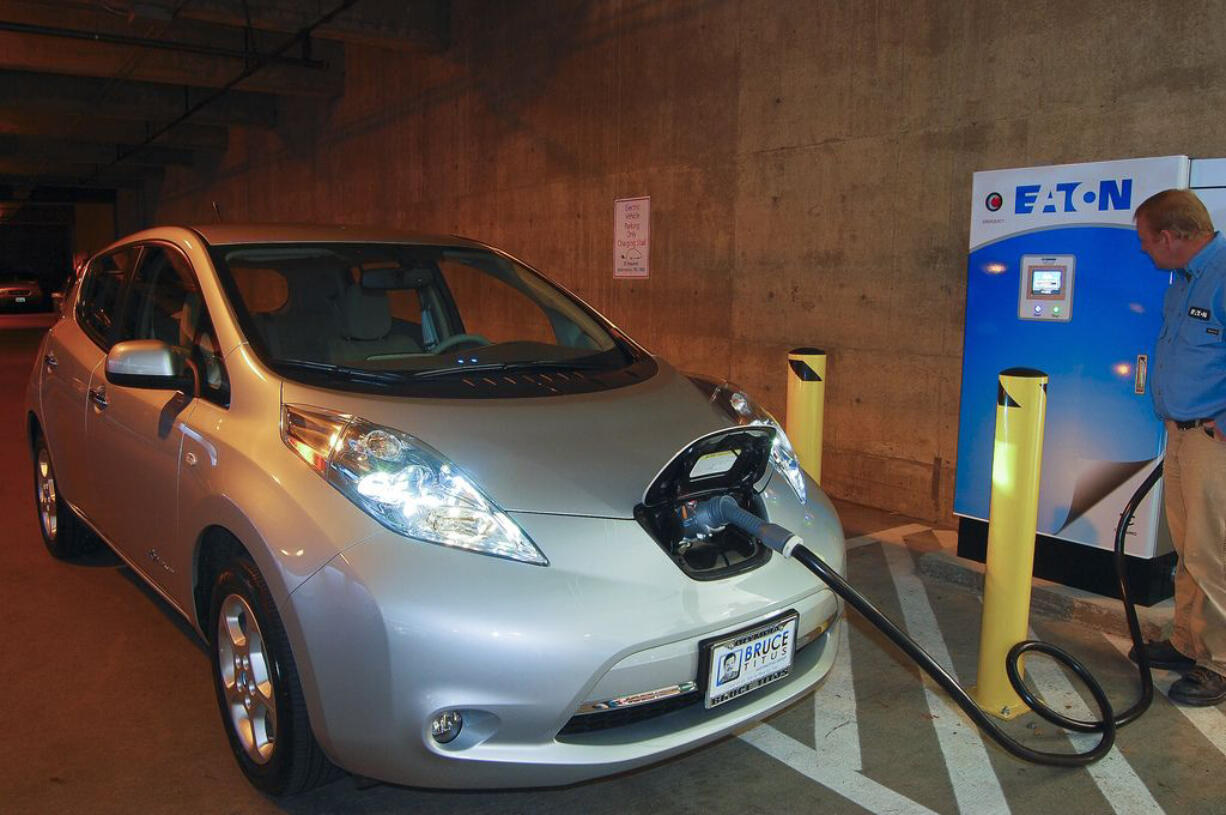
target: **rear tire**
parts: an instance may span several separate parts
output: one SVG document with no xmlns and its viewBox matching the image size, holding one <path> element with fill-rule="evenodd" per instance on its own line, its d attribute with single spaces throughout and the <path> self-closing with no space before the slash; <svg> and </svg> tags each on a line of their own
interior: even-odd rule
<svg viewBox="0 0 1226 815">
<path fill-rule="evenodd" d="M 273 796 L 294 795 L 337 777 L 339 771 L 329 762 L 313 736 L 297 671 L 283 626 L 264 579 L 252 561 L 244 555 L 230 559 L 220 570 L 213 585 L 208 622 L 213 679 L 224 728 L 234 755 L 245 776 L 258 789 Z"/>
<path fill-rule="evenodd" d="M 40 433 L 35 437 L 33 453 L 34 465 L 33 471 L 35 504 L 44 543 L 51 555 L 59 559 L 68 560 L 98 548 L 98 539 L 62 498 L 60 494 L 49 450 L 43 437 Z"/>
</svg>

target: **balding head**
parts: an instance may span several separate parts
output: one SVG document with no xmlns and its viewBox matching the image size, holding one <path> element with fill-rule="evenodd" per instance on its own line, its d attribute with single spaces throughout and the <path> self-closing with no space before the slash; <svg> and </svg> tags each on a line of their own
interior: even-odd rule
<svg viewBox="0 0 1226 815">
<path fill-rule="evenodd" d="M 1134 216 L 1142 251 L 1149 256 L 1157 268 L 1166 270 L 1183 268 L 1213 238 L 1214 230 L 1211 218 L 1203 203 L 1192 191 L 1184 189 L 1169 189 L 1149 197 L 1135 211 Z"/>
<path fill-rule="evenodd" d="M 1205 236 L 1212 236 L 1215 230 L 1210 216 L 1202 201 L 1193 191 L 1185 189 L 1167 189 L 1146 199 L 1137 209 L 1134 214 L 1134 220 L 1139 223 L 1144 218 L 1148 226 L 1155 231 L 1168 231 L 1175 237 L 1189 240 Z"/>
</svg>

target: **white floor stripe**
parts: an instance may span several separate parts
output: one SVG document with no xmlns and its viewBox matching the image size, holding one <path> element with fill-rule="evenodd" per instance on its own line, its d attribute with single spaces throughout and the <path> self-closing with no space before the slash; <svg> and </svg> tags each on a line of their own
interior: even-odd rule
<svg viewBox="0 0 1226 815">
<path fill-rule="evenodd" d="M 904 543 L 905 537 L 930 530 L 931 527 L 918 524 L 907 524 L 852 538 L 846 541 L 846 549 L 851 550 L 865 545 L 882 542 L 900 544 Z"/>
<path fill-rule="evenodd" d="M 1220 752 L 1226 756 L 1226 716 L 1218 706 L 1202 707 L 1190 707 L 1182 705 L 1172 705 Z M 1165 694 L 1171 685 L 1178 677 L 1174 672 L 1154 670 L 1156 691 Z M 1105 638 L 1121 653 L 1126 655 L 1131 647 L 1131 640 L 1104 633 Z"/>
<path fill-rule="evenodd" d="M 814 721 L 815 745 L 824 762 L 836 764 L 847 769 L 858 771 L 862 769 L 862 762 L 857 720 L 857 711 L 848 634 L 849 627 L 845 620 L 839 623 L 839 650 L 837 659 L 825 682 L 818 690 L 814 708 Z"/>
<path fill-rule="evenodd" d="M 968 813 L 1002 813 L 1010 811 L 1002 788 L 988 757 L 986 749 L 977 729 L 954 703 L 948 699 L 943 690 L 935 689 L 925 673 L 925 695 L 959 810 Z M 908 634 L 956 678 L 956 673 L 921 579 L 917 576 L 908 550 L 898 546 L 882 546 L 897 590 Z"/>
<path fill-rule="evenodd" d="M 1146 815 L 1163 811 L 1148 789 L 1116 746 L 1105 757 L 1085 768 L 1117 815 Z M 1040 692 L 1044 700 L 1054 709 L 1070 717 L 1083 719 L 1098 718 L 1098 710 L 1092 711 L 1065 673 L 1048 658 L 1038 657 L 1027 661 L 1026 670 L 1031 686 Z M 1069 733 L 1069 740 L 1076 751 L 1081 752 L 1092 748 L 1100 738 L 1097 734 Z M 1031 631 L 1029 637 L 1036 638 L 1035 632 Z"/>
<path fill-rule="evenodd" d="M 928 814 L 933 811 L 850 768 L 830 762 L 828 755 L 812 749 L 766 724 L 762 724 L 740 735 L 746 742 L 818 783 L 873 813 Z"/>
</svg>

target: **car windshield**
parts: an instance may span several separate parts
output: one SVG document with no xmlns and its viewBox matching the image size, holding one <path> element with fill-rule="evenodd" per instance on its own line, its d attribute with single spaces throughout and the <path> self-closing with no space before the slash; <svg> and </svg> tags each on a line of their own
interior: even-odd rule
<svg viewBox="0 0 1226 815">
<path fill-rule="evenodd" d="M 497 372 L 612 372 L 640 363 L 645 356 L 600 317 L 530 269 L 501 254 L 481 248 L 409 244 L 224 244 L 210 249 L 214 263 L 252 345 L 269 365 L 290 378 L 369 389 L 399 383 L 436 381 Z"/>
</svg>

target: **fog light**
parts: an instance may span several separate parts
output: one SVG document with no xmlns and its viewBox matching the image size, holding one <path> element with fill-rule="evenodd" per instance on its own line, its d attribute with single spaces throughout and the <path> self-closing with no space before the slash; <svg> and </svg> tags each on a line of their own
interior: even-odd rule
<svg viewBox="0 0 1226 815">
<path fill-rule="evenodd" d="M 463 725 L 463 719 L 459 711 L 445 711 L 437 716 L 431 723 L 431 734 L 435 741 L 441 744 L 451 743 L 460 733 Z"/>
</svg>

